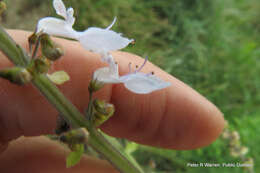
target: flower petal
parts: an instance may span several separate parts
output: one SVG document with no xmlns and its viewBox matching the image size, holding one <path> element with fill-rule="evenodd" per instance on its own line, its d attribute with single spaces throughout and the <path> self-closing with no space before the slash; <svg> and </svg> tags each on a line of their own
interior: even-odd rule
<svg viewBox="0 0 260 173">
<path fill-rule="evenodd" d="M 36 33 L 43 32 L 50 35 L 65 37 L 75 39 L 78 37 L 78 33 L 69 25 L 67 23 L 65 20 L 60 19 L 52 17 L 45 17 L 38 21 L 36 32 Z"/>
<path fill-rule="evenodd" d="M 53 6 L 56 11 L 57 14 L 61 16 L 65 19 L 67 19 L 67 15 L 66 8 L 62 0 L 53 0 Z"/>
<path fill-rule="evenodd" d="M 121 49 L 125 47 L 134 40 L 130 39 L 120 36 L 122 35 L 111 30 L 103 29 L 95 27 L 90 27 L 85 31 L 79 34 L 79 40 L 83 47 L 87 50 L 102 54 L 106 53 L 107 52 Z"/>
<path fill-rule="evenodd" d="M 169 82 L 165 82 L 163 81 L 159 78 L 155 76 L 150 74 L 138 73 L 135 73 L 131 74 L 120 77 L 120 81 L 124 83 L 125 87 L 131 91 L 138 94 L 147 94 L 152 92 L 158 90 L 165 88 L 171 85 Z"/>
<path fill-rule="evenodd" d="M 67 13 L 66 11 L 67 15 L 66 22 L 69 24 L 67 25 L 73 26 L 75 22 L 75 17 L 73 16 L 74 14 L 74 9 L 72 8 L 68 8 Z"/>
</svg>

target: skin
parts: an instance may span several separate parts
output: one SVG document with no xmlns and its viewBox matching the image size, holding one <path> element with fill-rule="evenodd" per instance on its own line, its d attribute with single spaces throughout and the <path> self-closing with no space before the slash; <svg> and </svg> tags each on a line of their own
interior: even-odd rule
<svg viewBox="0 0 260 173">
<path fill-rule="evenodd" d="M 101 129 L 108 134 L 116 137 L 125 138 L 143 144 L 172 149 L 185 150 L 194 149 L 206 146 L 213 142 L 220 134 L 224 126 L 224 119 L 222 113 L 209 101 L 184 83 L 163 71 L 154 65 L 148 62 L 142 70 L 147 73 L 153 71 L 155 75 L 173 84 L 168 88 L 145 95 L 140 95 L 132 93 L 126 89 L 121 84 L 113 85 L 107 85 L 95 94 L 94 96 L 111 102 L 116 106 L 116 111 L 114 116 L 101 126 Z M 109 172 L 113 173 L 116 172 L 107 162 L 87 157 L 82 160 L 79 165 L 70 169 L 65 169 L 65 157 L 68 151 L 56 143 L 43 137 L 31 137 L 52 133 L 55 128 L 56 122 L 57 112 L 44 98 L 38 91 L 29 84 L 24 86 L 17 86 L 3 79 L 0 79 L 0 166 L 0 170 L 7 170 L 4 172 L 78 172 L 87 172 L 98 173 Z M 70 76 L 72 80 L 58 87 L 82 112 L 87 105 L 88 95 L 88 84 L 95 69 L 106 66 L 100 59 L 99 55 L 87 51 L 82 48 L 78 42 L 71 41 L 60 39 L 54 39 L 65 49 L 65 56 L 54 63 L 50 71 L 65 70 Z M 130 61 L 133 66 L 137 65 L 141 65 L 144 59 L 132 54 L 124 52 L 113 52 L 112 54 L 119 65 L 121 75 L 128 72 L 128 65 Z M 26 49 L 28 49 L 27 39 L 30 34 L 29 32 L 14 30 L 8 30 L 9 34 L 13 37 L 15 41 Z M 12 66 L 8 59 L 2 54 L 0 54 L 0 69 Z"/>
</svg>

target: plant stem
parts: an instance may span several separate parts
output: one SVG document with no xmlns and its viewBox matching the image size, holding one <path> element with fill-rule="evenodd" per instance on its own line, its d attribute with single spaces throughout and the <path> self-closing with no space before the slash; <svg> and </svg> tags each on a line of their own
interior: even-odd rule
<svg viewBox="0 0 260 173">
<path fill-rule="evenodd" d="M 90 129 L 89 134 L 90 134 L 88 142 L 88 144 L 92 146 L 92 148 L 96 150 L 99 154 L 103 155 L 106 159 L 122 173 L 143 173 L 143 171 L 139 168 L 135 167 L 133 163 L 129 160 L 121 153 L 117 150 L 112 148 L 115 148 L 106 140 L 102 134 L 95 129 Z M 119 156 L 122 159 L 118 159 Z"/>
<path fill-rule="evenodd" d="M 75 106 L 69 101 L 67 99 L 59 90 L 56 86 L 52 84 L 46 76 L 41 74 L 42 75 L 34 75 L 32 83 L 33 83 L 35 87 L 39 89 L 41 93 L 45 96 L 50 103 L 54 105 L 54 107 L 58 110 L 60 114 L 64 116 L 65 120 L 71 124 L 74 128 L 87 126 L 86 125 L 85 121 L 86 122 L 84 118 Z"/>
<path fill-rule="evenodd" d="M 89 91 L 89 100 L 87 109 L 85 117 L 86 117 L 89 122 L 92 122 L 93 118 L 92 120 L 93 117 L 91 117 L 93 110 L 92 111 L 93 107 L 92 109 L 93 97 L 93 92 L 91 91 Z"/>
<path fill-rule="evenodd" d="M 78 110 L 77 110 L 73 104 L 71 104 L 57 88 L 57 87 L 52 84 L 45 75 L 36 75 L 34 78 L 33 83 L 49 101 L 49 102 L 53 104 L 60 113 L 65 116 L 65 119 L 72 124 L 73 127 L 85 127 L 89 131 L 89 135 L 88 144 L 99 153 L 103 156 L 109 161 L 118 169 L 124 173 L 139 173 L 140 171 L 132 165 L 130 161 L 129 161 L 109 143 L 95 128 L 91 128 L 94 126 L 90 126 Z"/>
<path fill-rule="evenodd" d="M 108 142 L 102 135 L 98 130 L 88 123 L 84 117 L 76 107 L 70 102 L 46 76 L 46 75 L 34 73 L 33 75 L 33 79 L 32 83 L 46 98 L 69 123 L 75 128 L 85 127 L 89 132 L 90 136 L 89 137 L 88 144 L 99 153 L 105 157 L 109 161 L 119 170 L 123 173 L 142 173 L 142 170 L 138 169 Z M 30 58 L 28 56 L 12 39 L 4 30 L 0 25 L 0 50 L 17 66 L 21 66 L 26 67 L 29 63 Z"/>
<path fill-rule="evenodd" d="M 1 50 L 15 65 L 20 66 L 25 66 L 29 64 L 29 58 L 20 46 L 16 44 L 12 38 L 8 35 L 4 29 L 0 26 L 0 48 Z"/>
</svg>

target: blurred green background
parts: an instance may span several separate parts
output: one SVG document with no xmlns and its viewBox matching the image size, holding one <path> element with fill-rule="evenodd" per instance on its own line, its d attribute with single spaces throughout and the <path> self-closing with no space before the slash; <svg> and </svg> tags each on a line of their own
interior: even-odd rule
<svg viewBox="0 0 260 173">
<path fill-rule="evenodd" d="M 149 56 L 150 60 L 165 70 L 191 86 L 218 106 L 224 114 L 230 125 L 230 129 L 240 132 L 242 144 L 250 148 L 247 157 L 253 157 L 255 164 L 255 172 L 260 172 L 260 147 L 256 147 L 260 144 L 260 129 L 257 124 L 260 123 L 260 29 L 260 0 L 155 0 L 130 0 L 126 1 L 118 0 L 64 0 L 65 4 L 75 9 L 76 21 L 75 29 L 83 30 L 90 26 L 107 27 L 116 15 L 118 20 L 113 29 L 118 32 L 122 32 L 127 37 L 136 39 L 136 45 L 125 49 L 141 56 Z M 207 168 L 203 167 L 195 168 L 186 167 L 187 163 L 209 162 L 214 163 L 233 163 L 241 161 L 230 156 L 226 141 L 219 139 L 211 145 L 201 149 L 190 151 L 177 151 L 157 149 L 126 142 L 126 151 L 133 154 L 142 165 L 148 169 L 155 168 L 155 172 L 161 173 L 178 172 L 207 172 L 211 173 L 220 172 L 244 172 L 243 168 Z M 7 1 L 8 10 L 2 21 L 5 27 L 33 30 L 39 18 L 56 14 L 51 5 L 52 1 L 32 0 L 21 1 L 17 0 Z"/>
</svg>

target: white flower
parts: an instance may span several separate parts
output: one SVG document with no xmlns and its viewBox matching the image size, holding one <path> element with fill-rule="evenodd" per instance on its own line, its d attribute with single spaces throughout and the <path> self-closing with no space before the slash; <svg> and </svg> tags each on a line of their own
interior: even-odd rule
<svg viewBox="0 0 260 173">
<path fill-rule="evenodd" d="M 66 11 L 66 8 L 62 1 L 63 0 L 53 0 L 53 5 L 55 9 L 57 14 L 63 17 L 65 19 L 61 19 L 53 17 L 46 17 L 39 20 L 36 29 L 36 33 L 40 33 L 41 32 L 46 33 L 50 35 L 65 37 L 75 39 L 78 37 L 78 33 L 71 27 L 73 26 L 75 22 L 75 18 L 73 16 L 74 12 L 73 8 L 68 8 Z"/>
<path fill-rule="evenodd" d="M 41 32 L 46 33 L 50 35 L 58 36 L 70 38 L 78 40 L 85 49 L 96 53 L 100 54 L 103 60 L 108 63 L 113 62 L 113 56 L 108 52 L 121 49 L 126 47 L 130 43 L 135 40 L 123 37 L 121 33 L 118 33 L 114 31 L 110 30 L 116 21 L 115 17 L 113 21 L 106 29 L 95 27 L 91 27 L 82 32 L 76 31 L 72 28 L 75 21 L 75 19 L 73 16 L 74 11 L 73 8 L 68 8 L 67 10 L 62 0 L 53 0 L 53 5 L 55 9 L 57 14 L 63 17 L 65 19 L 60 19 L 53 17 L 47 17 L 40 19 L 37 25 L 36 34 Z"/>
<path fill-rule="evenodd" d="M 124 48 L 134 40 L 122 36 L 122 34 L 111 30 L 112 27 L 116 21 L 116 18 L 114 18 L 113 22 L 106 28 L 91 27 L 82 32 L 73 30 L 73 26 L 75 21 L 73 8 L 66 8 L 62 0 L 53 0 L 53 6 L 55 9 L 57 14 L 63 17 L 65 19 L 61 19 L 53 17 L 46 17 L 39 20 L 36 29 L 36 33 L 45 33 L 51 35 L 65 37 L 74 39 L 79 41 L 83 47 L 87 50 L 100 54 L 102 59 L 109 64 L 109 67 L 100 68 L 96 70 L 94 74 L 94 78 L 104 83 L 123 83 L 126 88 L 135 93 L 142 94 L 146 94 L 170 86 L 170 82 L 165 82 L 155 76 L 151 73 L 147 74 L 140 72 L 140 71 L 148 60 L 146 59 L 142 66 L 131 73 L 131 67 L 129 66 L 130 71 L 127 75 L 119 76 L 118 69 L 118 64 L 114 62 L 114 60 L 110 52 Z"/>
<path fill-rule="evenodd" d="M 147 61 L 147 57 L 144 62 L 141 67 L 140 67 L 133 72 L 131 72 L 131 67 L 129 64 L 129 73 L 125 75 L 121 76 L 119 76 L 118 71 L 118 64 L 114 63 L 111 63 L 109 67 L 106 67 L 98 69 L 94 72 L 94 74 L 93 78 L 101 82 L 106 83 L 123 83 L 126 88 L 131 91 L 138 94 L 147 94 L 152 92 L 158 90 L 165 88 L 171 85 L 171 84 L 172 83 L 163 81 L 159 78 L 155 76 L 151 73 L 146 74 L 139 71 L 144 67 L 144 66 Z"/>
<path fill-rule="evenodd" d="M 96 79 L 101 82 L 106 83 L 120 83 L 120 81 L 118 69 L 118 64 L 113 62 L 109 64 L 109 67 L 105 67 L 97 69 L 94 73 L 93 78 Z"/>
<path fill-rule="evenodd" d="M 93 52 L 101 54 L 102 58 L 106 61 L 106 59 L 110 59 L 111 57 L 110 53 L 108 52 L 118 50 L 124 48 L 130 43 L 134 41 L 133 39 L 129 39 L 124 37 L 123 38 L 121 33 L 117 33 L 111 30 L 110 30 L 113 25 L 116 21 L 115 17 L 113 21 L 107 28 L 103 29 L 104 28 L 91 27 L 84 31 L 80 33 L 79 32 L 79 37 L 78 39 L 82 45 L 85 49 Z"/>
</svg>

